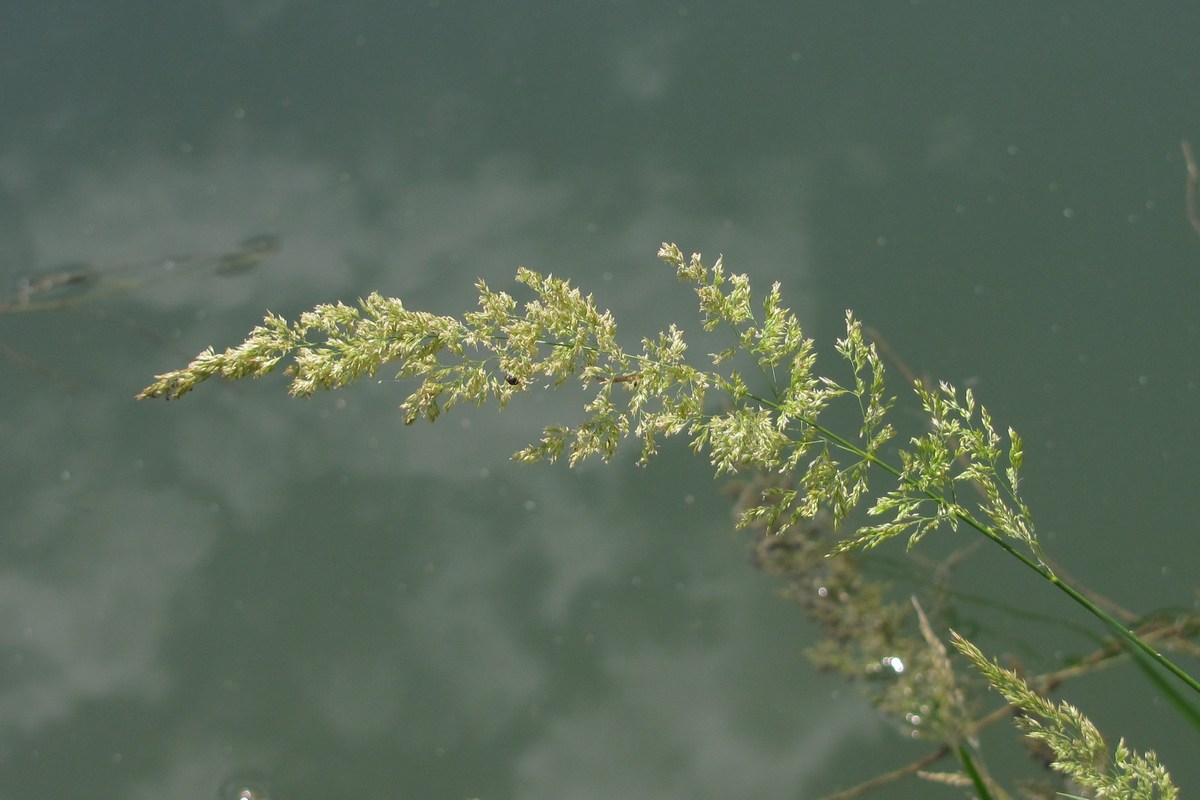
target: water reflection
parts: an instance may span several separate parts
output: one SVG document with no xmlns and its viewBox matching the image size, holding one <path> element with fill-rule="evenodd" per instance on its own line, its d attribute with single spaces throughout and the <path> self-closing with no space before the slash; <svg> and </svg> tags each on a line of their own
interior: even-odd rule
<svg viewBox="0 0 1200 800">
<path fill-rule="evenodd" d="M 117 264 L 101 265 L 84 262 L 71 262 L 20 279 L 15 293 L 9 298 L 0 299 L 0 313 L 66 309 L 101 296 L 125 293 L 150 284 L 207 269 L 218 275 L 240 275 L 279 251 L 280 243 L 278 236 L 267 234 L 246 238 L 231 252 L 191 254 Z"/>
</svg>

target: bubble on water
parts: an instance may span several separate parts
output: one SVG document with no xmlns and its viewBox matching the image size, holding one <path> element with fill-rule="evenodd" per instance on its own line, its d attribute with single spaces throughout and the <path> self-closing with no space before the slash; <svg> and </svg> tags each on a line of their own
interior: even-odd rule
<svg viewBox="0 0 1200 800">
<path fill-rule="evenodd" d="M 218 795 L 221 800 L 271 800 L 267 785 L 260 779 L 249 779 L 243 775 L 231 778 L 224 782 Z"/>
</svg>

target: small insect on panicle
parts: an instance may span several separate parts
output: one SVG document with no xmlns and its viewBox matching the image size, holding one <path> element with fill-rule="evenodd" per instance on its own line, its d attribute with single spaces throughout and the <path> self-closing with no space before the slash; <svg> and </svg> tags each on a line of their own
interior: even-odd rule
<svg viewBox="0 0 1200 800">
<path fill-rule="evenodd" d="M 505 382 L 512 386 L 522 386 L 522 381 L 518 378 L 509 374 L 505 374 Z"/>
</svg>

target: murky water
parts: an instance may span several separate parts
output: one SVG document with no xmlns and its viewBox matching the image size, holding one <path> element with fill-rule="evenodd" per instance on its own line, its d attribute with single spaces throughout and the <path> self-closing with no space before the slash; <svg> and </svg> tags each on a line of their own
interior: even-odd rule
<svg viewBox="0 0 1200 800">
<path fill-rule="evenodd" d="M 34 4 L 5 18 L 0 211 L 4 285 L 53 263 L 142 264 L 172 253 L 228 254 L 261 230 L 279 234 L 282 252 L 234 279 L 163 280 L 102 299 L 100 313 L 0 313 L 0 344 L 44 367 L 0 360 L 0 796 L 7 798 L 237 798 L 244 791 L 281 800 L 395 797 L 514 799 L 820 797 L 876 765 L 881 771 L 922 755 L 804 659 L 812 631 L 747 562 L 708 467 L 677 446 L 644 471 L 630 452 L 609 466 L 521 468 L 507 459 L 549 423 L 579 419 L 570 399 L 529 395 L 503 415 L 461 408 L 434 426 L 403 426 L 395 409 L 405 393 L 387 375 L 337 396 L 288 401 L 281 379 L 201 391 L 177 404 L 133 402 L 145 382 L 209 345 L 228 346 L 263 317 L 378 290 L 443 314 L 472 308 L 476 277 L 507 290 L 518 264 L 570 277 L 616 313 L 629 347 L 674 321 L 698 333 L 693 299 L 653 257 L 663 239 L 716 257 L 765 288 L 775 279 L 824 348 L 850 306 L 920 373 L 973 384 L 1000 424 L 1016 426 L 1026 438 L 1026 492 L 1051 555 L 1134 609 L 1191 602 L 1194 578 L 1180 560 L 1181 536 L 1200 499 L 1181 489 L 1200 471 L 1196 414 L 1200 240 L 1187 222 L 1179 140 L 1195 122 L 1195 12 L 1116 12 L 1077 2 L 992 12 L 882 3 L 868 15 L 832 4 L 595 4 L 320 3 L 278 0 L 181 5 L 148 13 L 143 4 Z M 1194 787 L 1191 735 L 1147 714 L 1146 686 L 1114 669 L 1114 685 L 1082 695 L 1138 747 L 1152 747 Z M 973 589 L 1050 608 L 1056 602 L 985 559 Z M 1033 660 L 1091 646 L 1029 633 L 1006 616 L 990 627 Z M 939 789 L 908 782 L 887 796 L 932 798 Z"/>
</svg>

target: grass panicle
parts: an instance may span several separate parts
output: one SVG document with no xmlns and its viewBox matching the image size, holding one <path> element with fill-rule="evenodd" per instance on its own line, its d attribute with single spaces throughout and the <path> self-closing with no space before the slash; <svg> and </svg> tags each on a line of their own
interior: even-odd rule
<svg viewBox="0 0 1200 800">
<path fill-rule="evenodd" d="M 160 375 L 138 397 L 179 398 L 214 376 L 233 380 L 262 377 L 283 366 L 295 396 L 339 388 L 387 369 L 415 386 L 399 405 L 405 422 L 434 421 L 461 401 L 504 408 L 525 394 L 577 383 L 588 397 L 578 424 L 547 423 L 536 440 L 513 455 L 520 462 L 612 460 L 627 439 L 639 441 L 641 464 L 653 458 L 663 440 L 679 436 L 738 488 L 737 525 L 761 529 L 755 559 L 762 568 L 786 579 L 787 591 L 821 627 L 822 639 L 809 653 L 816 663 L 869 686 L 873 702 L 911 736 L 937 744 L 935 755 L 957 758 L 959 770 L 933 773 L 920 762 L 911 772 L 988 797 L 1007 797 L 986 771 L 974 737 L 983 724 L 967 697 L 973 674 L 960 672 L 942 641 L 950 627 L 945 594 L 934 593 L 933 606 L 892 600 L 890 584 L 869 575 L 866 557 L 893 539 L 903 539 L 910 551 L 938 531 L 973 530 L 1097 617 L 1113 645 L 1104 659 L 1126 648 L 1200 694 L 1200 684 L 1147 640 L 1055 573 L 1044 554 L 1019 486 L 1024 444 L 1015 430 L 1001 430 L 970 389 L 914 383 L 927 428 L 898 447 L 883 360 L 852 313 L 847 312 L 834 370 L 818 369 L 815 345 L 786 306 L 778 282 L 757 302 L 748 276 L 727 272 L 721 258 L 711 265 L 666 243 L 657 254 L 697 296 L 700 334 L 725 340 L 708 357 L 696 357 L 683 326 L 673 323 L 628 351 L 620 344 L 615 317 L 566 280 L 522 267 L 515 276 L 525 301 L 477 282 L 478 307 L 458 318 L 409 309 L 400 300 L 373 294 L 353 305 L 320 305 L 291 322 L 271 314 L 240 344 L 218 353 L 208 348 L 183 369 Z M 1152 752 L 1138 755 L 1120 741 L 1111 755 L 1095 727 L 1069 703 L 1053 703 L 955 633 L 948 639 L 979 675 L 1020 712 L 1019 728 L 1053 752 L 1052 766 L 1095 798 L 1175 798 L 1176 788 Z M 861 421 L 850 430 L 836 430 L 826 419 L 844 419 L 848 409 Z M 1197 626 L 1177 626 L 1176 642 L 1191 638 Z"/>
</svg>

